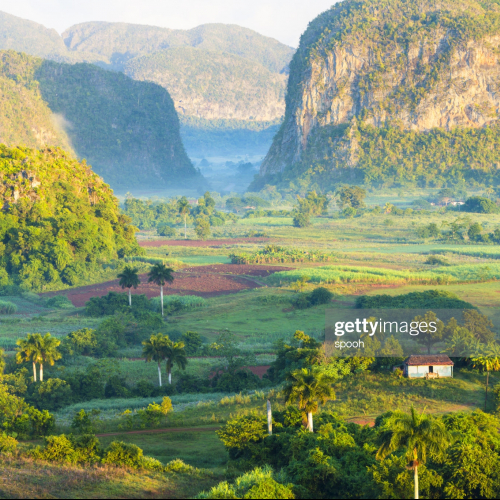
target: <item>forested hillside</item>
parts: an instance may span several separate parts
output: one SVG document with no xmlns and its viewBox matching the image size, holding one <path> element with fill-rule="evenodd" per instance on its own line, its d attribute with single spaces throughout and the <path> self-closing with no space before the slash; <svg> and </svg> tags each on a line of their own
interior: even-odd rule
<svg viewBox="0 0 500 500">
<path fill-rule="evenodd" d="M 78 157 L 87 159 L 94 167 L 96 172 L 115 188 L 125 189 L 131 186 L 195 186 L 204 181 L 187 158 L 180 136 L 178 118 L 169 93 L 159 86 L 151 83 L 136 82 L 122 74 L 108 71 L 89 64 L 68 65 L 45 60 L 10 51 L 2 51 L 0 55 L 0 84 L 3 90 L 0 106 L 0 141 L 12 146 L 20 144 L 35 148 L 51 145 L 72 149 Z"/>
<path fill-rule="evenodd" d="M 265 37 L 253 31 L 236 25 L 208 24 L 188 30 L 175 30 L 157 27 L 120 23 L 93 22 L 80 24 L 70 28 L 60 37 L 55 32 L 35 23 L 0 12 L 0 48 L 20 51 L 61 62 L 90 62 L 107 69 L 123 72 L 135 79 L 156 82 L 168 90 L 180 115 L 182 136 L 189 153 L 195 156 L 235 154 L 265 154 L 284 113 L 284 98 L 289 62 L 295 50 L 271 38 Z"/>
<path fill-rule="evenodd" d="M 300 183 L 325 187 L 341 182 L 364 182 L 368 184 L 396 185 L 417 184 L 424 186 L 451 184 L 462 181 L 489 183 L 496 174 L 500 160 L 496 145 L 500 139 L 497 110 L 500 103 L 497 91 L 499 78 L 498 63 L 500 24 L 500 6 L 493 0 L 481 2 L 470 0 L 436 2 L 427 0 L 417 3 L 394 0 L 383 2 L 372 0 L 355 1 L 347 0 L 337 4 L 310 23 L 290 67 L 285 120 L 262 166 L 261 183 L 274 182 L 293 189 Z"/>
<path fill-rule="evenodd" d="M 3 209 L 0 213 L 0 282 L 3 287 L 9 283 L 22 285 L 25 289 L 38 291 L 81 283 L 89 272 L 98 271 L 103 263 L 111 259 L 137 253 L 139 248 L 135 238 L 135 230 L 130 224 L 130 219 L 119 212 L 118 203 L 111 190 L 85 161 L 79 162 L 58 147 L 36 150 L 22 147 L 12 148 L 0 145 L 0 200 Z"/>
</svg>

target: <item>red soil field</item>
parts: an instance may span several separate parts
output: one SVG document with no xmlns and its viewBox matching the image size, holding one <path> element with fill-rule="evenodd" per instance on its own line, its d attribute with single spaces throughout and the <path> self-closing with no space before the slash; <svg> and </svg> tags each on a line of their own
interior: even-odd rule
<svg viewBox="0 0 500 500">
<path fill-rule="evenodd" d="M 274 272 L 289 269 L 284 267 L 247 265 L 212 265 L 210 266 L 200 266 L 184 269 L 174 273 L 174 283 L 164 287 L 164 295 L 195 295 L 203 297 L 210 297 L 234 293 L 247 289 L 259 288 L 261 284 L 252 279 L 244 277 L 243 275 L 260 277 L 269 275 Z M 56 295 L 66 295 L 75 307 L 83 307 L 91 297 L 104 296 L 110 291 L 119 292 L 127 292 L 119 286 L 119 279 L 103 283 L 54 292 L 48 292 L 42 295 L 50 297 Z M 146 294 L 148 298 L 159 296 L 159 286 L 147 283 L 147 274 L 140 275 L 141 283 L 136 290 L 132 289 L 132 294 Z"/>
<path fill-rule="evenodd" d="M 258 237 L 252 238 L 236 238 L 230 239 L 208 240 L 146 240 L 138 241 L 140 247 L 146 247 L 176 246 L 194 247 L 218 247 L 226 245 L 232 245 L 246 243 L 258 243 L 269 242 L 270 238 Z"/>
</svg>

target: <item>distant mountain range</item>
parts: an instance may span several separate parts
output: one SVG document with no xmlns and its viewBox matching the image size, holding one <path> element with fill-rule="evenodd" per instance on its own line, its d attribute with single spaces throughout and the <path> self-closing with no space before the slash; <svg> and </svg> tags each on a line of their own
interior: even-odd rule
<svg viewBox="0 0 500 500">
<path fill-rule="evenodd" d="M 0 49 L 11 49 L 65 63 L 89 62 L 111 70 L 122 72 L 136 80 L 155 82 L 167 89 L 171 95 L 181 120 L 181 133 L 188 151 L 192 156 L 228 155 L 237 153 L 265 154 L 284 114 L 288 65 L 294 53 L 293 49 L 277 41 L 236 25 L 208 24 L 189 30 L 174 30 L 156 27 L 121 23 L 91 22 L 71 27 L 60 36 L 54 31 L 33 22 L 0 12 Z"/>
<path fill-rule="evenodd" d="M 53 146 L 58 146 L 86 160 L 113 188 L 124 191 L 132 187 L 203 187 L 205 181 L 188 158 L 180 138 L 178 117 L 168 91 L 153 83 L 138 82 L 118 72 L 107 71 L 92 64 L 69 64 L 53 62 L 13 51 L 0 51 L 0 142 L 10 146 L 20 145 L 40 149 Z"/>
</svg>

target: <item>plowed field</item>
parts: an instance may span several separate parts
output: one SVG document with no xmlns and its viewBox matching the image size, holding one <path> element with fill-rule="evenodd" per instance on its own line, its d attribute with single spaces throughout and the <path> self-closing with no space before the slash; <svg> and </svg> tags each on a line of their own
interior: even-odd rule
<svg viewBox="0 0 500 500">
<path fill-rule="evenodd" d="M 275 272 L 291 269 L 275 266 L 239 265 L 223 265 L 197 266 L 184 269 L 174 273 L 174 283 L 164 287 L 164 295 L 195 295 L 203 297 L 209 297 L 234 293 L 247 289 L 257 288 L 262 285 L 250 277 L 263 277 Z M 119 292 L 125 292 L 119 285 L 118 279 L 103 283 L 85 286 L 57 292 L 47 292 L 44 296 L 66 295 L 76 307 L 83 307 L 91 297 L 104 296 L 110 291 Z M 148 298 L 159 296 L 159 287 L 147 282 L 147 274 L 141 274 L 141 283 L 136 290 L 132 289 L 132 294 L 146 294 Z"/>
</svg>

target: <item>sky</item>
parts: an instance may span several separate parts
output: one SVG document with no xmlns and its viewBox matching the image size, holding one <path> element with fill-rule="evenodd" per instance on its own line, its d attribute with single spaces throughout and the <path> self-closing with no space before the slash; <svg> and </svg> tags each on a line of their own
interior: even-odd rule
<svg viewBox="0 0 500 500">
<path fill-rule="evenodd" d="M 124 22 L 151 25 L 175 29 L 190 29 L 201 24 L 214 23 L 237 24 L 254 30 L 264 35 L 272 37 L 292 47 L 298 46 L 300 36 L 307 27 L 309 22 L 332 5 L 336 0 L 0 0 L 0 10 L 16 16 L 31 20 L 62 33 L 66 29 L 75 24 L 92 21 Z"/>
</svg>

